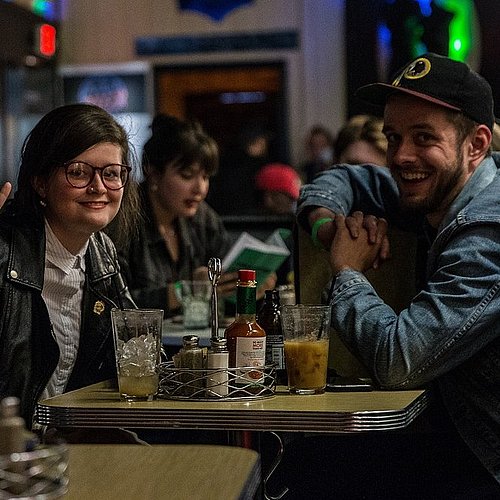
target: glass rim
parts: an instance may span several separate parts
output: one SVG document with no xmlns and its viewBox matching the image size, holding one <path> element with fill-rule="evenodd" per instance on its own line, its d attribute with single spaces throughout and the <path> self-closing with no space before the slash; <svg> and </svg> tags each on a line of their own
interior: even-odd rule
<svg viewBox="0 0 500 500">
<path fill-rule="evenodd" d="M 160 312 L 164 313 L 164 309 L 156 308 L 125 308 L 113 307 L 112 309 L 111 307 L 111 312 L 130 312 L 135 313 L 142 312 L 140 313 L 151 312 Z"/>
<path fill-rule="evenodd" d="M 313 310 L 326 309 L 331 308 L 331 305 L 311 304 L 285 304 L 280 306 L 280 308 L 287 309 L 308 309 Z"/>
</svg>

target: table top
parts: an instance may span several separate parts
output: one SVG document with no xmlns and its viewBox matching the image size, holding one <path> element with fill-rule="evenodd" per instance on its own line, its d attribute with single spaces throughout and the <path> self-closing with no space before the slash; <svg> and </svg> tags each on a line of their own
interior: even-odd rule
<svg viewBox="0 0 500 500">
<path fill-rule="evenodd" d="M 208 445 L 156 445 L 152 446 L 130 445 L 69 445 L 69 488 L 65 499 L 94 500 L 99 498 L 127 500 L 141 498 L 154 499 L 167 498 L 172 500 L 197 499 L 252 499 L 260 484 L 260 461 L 258 453 L 252 450 L 236 447 Z"/>
<path fill-rule="evenodd" d="M 291 395 L 285 387 L 279 386 L 274 396 L 264 399 L 245 401 L 182 401 L 159 399 L 149 402 L 121 402 L 115 381 L 106 381 L 44 400 L 37 405 L 36 417 L 37 423 L 61 427 L 114 427 L 241 430 L 340 433 L 364 431 L 400 429 L 409 425 L 428 405 L 428 393 L 422 390 L 326 393 L 318 395 Z"/>
</svg>

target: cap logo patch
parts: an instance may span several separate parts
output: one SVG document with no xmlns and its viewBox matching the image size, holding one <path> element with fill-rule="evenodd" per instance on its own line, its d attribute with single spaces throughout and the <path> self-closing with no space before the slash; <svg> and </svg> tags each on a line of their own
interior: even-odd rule
<svg viewBox="0 0 500 500">
<path fill-rule="evenodd" d="M 410 80 L 419 79 L 427 75 L 431 68 L 431 63 L 427 58 L 421 57 L 410 63 L 396 79 L 392 83 L 393 86 L 399 86 L 402 78 L 408 79 Z"/>
</svg>

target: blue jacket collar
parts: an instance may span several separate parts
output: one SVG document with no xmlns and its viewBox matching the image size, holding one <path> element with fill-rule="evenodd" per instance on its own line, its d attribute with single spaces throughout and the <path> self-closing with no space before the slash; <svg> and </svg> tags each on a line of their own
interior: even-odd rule
<svg viewBox="0 0 500 500">
<path fill-rule="evenodd" d="M 452 222 L 456 218 L 460 211 L 466 207 L 477 194 L 485 189 L 496 177 L 500 166 L 500 154 L 495 154 L 490 157 L 485 158 L 481 163 L 467 182 L 461 192 L 452 203 L 448 211 L 440 224 L 438 232 L 442 230 Z"/>
</svg>

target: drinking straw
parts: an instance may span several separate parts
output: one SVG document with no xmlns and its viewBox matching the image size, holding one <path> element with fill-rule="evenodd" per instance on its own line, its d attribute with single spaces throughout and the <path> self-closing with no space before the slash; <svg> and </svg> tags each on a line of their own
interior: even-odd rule
<svg viewBox="0 0 500 500">
<path fill-rule="evenodd" d="M 320 326 L 319 329 L 317 336 L 317 340 L 320 340 L 323 334 L 323 331 L 324 327 L 323 327 L 325 320 L 326 313 L 325 313 L 321 320 Z"/>
<path fill-rule="evenodd" d="M 327 301 L 327 304 L 330 305 L 333 294 L 335 279 L 336 278 L 332 277 L 329 289 Z M 324 324 L 326 322 L 326 318 L 327 312 L 325 312 L 325 314 L 323 318 L 322 319 L 319 330 L 317 336 L 317 340 L 321 340 L 320 339 L 323 334 Z"/>
<path fill-rule="evenodd" d="M 188 273 L 189 271 L 189 277 L 192 295 L 194 295 L 194 261 L 193 250 L 191 245 L 189 245 L 188 248 L 188 257 L 189 255 L 188 264 L 189 268 Z"/>
<path fill-rule="evenodd" d="M 333 295 L 334 286 L 335 282 L 335 277 L 332 277 L 330 284 L 329 290 L 327 298 L 327 304 L 330 305 Z"/>
</svg>

